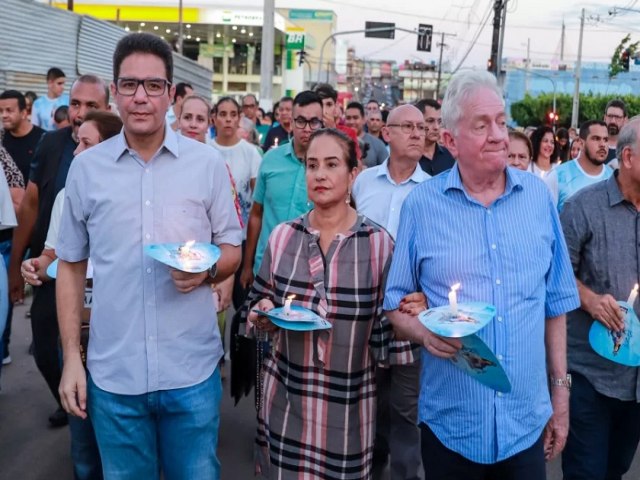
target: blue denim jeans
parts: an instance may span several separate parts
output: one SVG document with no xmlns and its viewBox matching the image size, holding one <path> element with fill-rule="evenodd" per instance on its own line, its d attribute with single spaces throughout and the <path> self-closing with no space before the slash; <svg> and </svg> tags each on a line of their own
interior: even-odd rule
<svg viewBox="0 0 640 480">
<path fill-rule="evenodd" d="M 219 369 L 214 372 L 206 381 L 191 387 L 133 395 L 112 394 L 98 388 L 89 375 L 88 384 L 88 406 L 102 458 L 104 477 L 109 480 L 159 480 L 161 469 L 166 480 L 218 480 L 220 476 L 220 465 L 216 454 L 220 419 L 219 410 L 222 393 L 222 387 Z"/>
<path fill-rule="evenodd" d="M 623 401 L 605 396 L 596 391 L 591 384 L 583 375 L 572 372 L 572 389 L 570 399 L 570 429 L 567 444 L 562 454 L 562 467 L 564 480 L 621 480 L 623 475 L 630 469 L 640 438 L 640 404 L 635 401 Z"/>
</svg>

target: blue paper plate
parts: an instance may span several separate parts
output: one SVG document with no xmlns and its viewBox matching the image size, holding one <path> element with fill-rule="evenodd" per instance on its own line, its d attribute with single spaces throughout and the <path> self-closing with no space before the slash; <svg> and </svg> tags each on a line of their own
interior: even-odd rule
<svg viewBox="0 0 640 480">
<path fill-rule="evenodd" d="M 48 266 L 46 272 L 49 277 L 53 279 L 57 279 L 57 272 L 59 262 L 57 258 Z M 88 261 L 86 277 L 88 279 L 93 279 L 93 269 L 92 264 L 90 258 Z"/>
<path fill-rule="evenodd" d="M 489 347 L 476 335 L 471 335 L 461 338 L 461 341 L 463 346 L 451 360 L 453 364 L 484 385 L 497 391 L 504 393 L 509 393 L 512 387 L 504 369 Z"/>
<path fill-rule="evenodd" d="M 458 316 L 454 318 L 449 305 L 429 309 L 424 311 L 419 314 L 419 320 L 425 327 L 435 334 L 446 337 L 455 338 L 459 338 L 474 334 L 480 330 L 492 320 L 496 313 L 496 309 L 492 304 L 481 302 L 458 303 Z"/>
<path fill-rule="evenodd" d="M 186 244 L 182 243 L 166 243 L 162 244 L 150 244 L 144 246 L 144 253 L 150 257 L 162 263 L 178 270 L 190 273 L 200 273 L 205 271 L 212 267 L 220 258 L 221 252 L 217 246 L 209 243 L 195 243 L 190 247 L 188 255 L 182 256 L 180 249 Z"/>
<path fill-rule="evenodd" d="M 284 314 L 284 307 L 277 307 L 267 312 L 255 309 L 254 310 L 258 314 L 268 317 L 272 323 L 281 328 L 296 331 L 309 331 L 327 329 L 333 328 L 329 322 L 310 310 L 300 306 L 291 305 L 291 315 Z"/>
<path fill-rule="evenodd" d="M 603 357 L 614 362 L 624 365 L 635 367 L 640 366 L 640 323 L 632 307 L 627 302 L 617 301 L 618 304 L 625 314 L 625 329 L 621 332 L 614 332 L 606 328 L 603 324 L 594 320 L 589 333 L 589 341 L 594 351 Z"/>
</svg>

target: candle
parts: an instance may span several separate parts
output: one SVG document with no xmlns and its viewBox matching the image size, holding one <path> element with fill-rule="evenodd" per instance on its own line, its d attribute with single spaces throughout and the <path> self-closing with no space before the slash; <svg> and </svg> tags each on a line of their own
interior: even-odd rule
<svg viewBox="0 0 640 480">
<path fill-rule="evenodd" d="M 192 240 L 187 242 L 182 246 L 178 248 L 178 253 L 179 251 L 180 258 L 187 258 L 187 260 L 190 256 L 190 251 L 191 247 L 195 244 L 195 240 Z"/>
<path fill-rule="evenodd" d="M 291 313 L 291 305 L 292 301 L 295 297 L 295 295 L 289 295 L 285 301 L 283 313 L 286 315 L 290 315 Z"/>
<path fill-rule="evenodd" d="M 272 148 L 277 148 L 279 143 L 279 139 L 276 137 L 275 136 L 274 141 Z"/>
<path fill-rule="evenodd" d="M 451 287 L 451 290 L 448 295 L 450 307 L 451 312 L 454 317 L 458 317 L 458 311 L 457 296 L 456 292 L 460 287 L 460 283 L 457 283 Z"/>
<path fill-rule="evenodd" d="M 627 301 L 628 305 L 629 304 L 632 308 L 634 304 L 638 295 L 639 284 L 635 284 L 635 285 L 631 292 Z"/>
</svg>

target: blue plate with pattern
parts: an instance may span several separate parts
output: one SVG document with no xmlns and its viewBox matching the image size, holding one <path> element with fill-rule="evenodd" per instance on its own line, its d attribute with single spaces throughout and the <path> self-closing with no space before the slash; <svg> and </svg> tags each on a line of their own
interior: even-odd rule
<svg viewBox="0 0 640 480">
<path fill-rule="evenodd" d="M 472 335 L 461 338 L 462 347 L 451 360 L 454 365 L 459 368 L 479 382 L 492 389 L 502 393 L 509 393 L 512 388 L 508 376 L 499 361 L 494 354 L 484 342 L 476 335 Z"/>
<path fill-rule="evenodd" d="M 218 246 L 208 243 L 202 243 L 188 242 L 186 243 L 174 243 L 150 244 L 144 246 L 144 253 L 148 256 L 162 263 L 178 270 L 190 273 L 200 273 L 205 271 L 212 267 L 218 260 L 222 254 Z"/>
<path fill-rule="evenodd" d="M 640 366 L 640 326 L 638 318 L 633 309 L 627 302 L 619 301 L 617 302 L 625 315 L 624 319 L 625 327 L 621 332 L 615 332 L 610 330 L 597 320 L 594 320 L 589 333 L 589 341 L 594 351 L 603 357 L 613 362 L 628 366 L 635 367 Z"/>
<path fill-rule="evenodd" d="M 277 307 L 267 312 L 255 309 L 253 311 L 268 318 L 275 325 L 284 329 L 296 331 L 308 331 L 328 329 L 332 328 L 332 324 L 311 310 L 297 305 L 292 305 L 290 314 L 284 313 L 284 307 Z"/>
<path fill-rule="evenodd" d="M 459 338 L 474 334 L 480 330 L 490 322 L 494 317 L 496 313 L 496 309 L 492 304 L 481 302 L 458 303 L 458 315 L 454 316 L 449 305 L 432 308 L 424 311 L 419 314 L 419 320 L 427 329 L 436 334 L 444 337 L 455 338 Z"/>
</svg>

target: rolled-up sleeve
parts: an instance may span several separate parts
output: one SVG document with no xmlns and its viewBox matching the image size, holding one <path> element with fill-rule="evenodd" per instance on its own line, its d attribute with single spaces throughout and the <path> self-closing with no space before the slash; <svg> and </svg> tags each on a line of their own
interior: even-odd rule
<svg viewBox="0 0 640 480">
<path fill-rule="evenodd" d="M 64 203 L 56 248 L 56 255 L 61 259 L 68 262 L 77 262 L 89 258 L 89 235 L 87 229 L 87 215 L 85 211 L 86 194 L 85 187 L 86 183 L 83 179 L 81 160 L 77 159 L 72 164 L 68 176 L 65 191 Z"/>
</svg>

